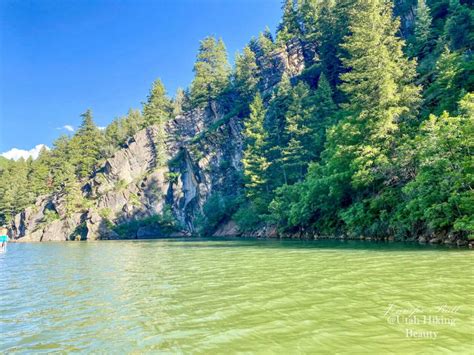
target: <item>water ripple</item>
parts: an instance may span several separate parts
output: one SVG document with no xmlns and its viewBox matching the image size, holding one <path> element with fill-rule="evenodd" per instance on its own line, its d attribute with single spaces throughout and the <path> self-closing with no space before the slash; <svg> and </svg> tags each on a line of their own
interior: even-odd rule
<svg viewBox="0 0 474 355">
<path fill-rule="evenodd" d="M 11 353 L 48 352 L 105 352 L 220 353 L 224 352 L 289 353 L 415 353 L 420 352 L 453 353 L 469 353 L 473 348 L 473 254 L 469 251 L 360 243 L 321 242 L 317 243 L 234 240 L 170 240 L 157 241 L 43 244 L 26 244 L 10 245 L 7 254 L 0 254 L 0 324 L 1 330 L 0 351 Z M 455 324 L 428 324 L 390 323 L 386 311 L 391 303 L 400 311 L 423 307 L 418 315 L 444 316 L 454 320 Z M 407 337 L 407 328 L 422 331 L 437 331 L 437 339 Z M 460 306 L 456 313 L 440 313 L 434 310 L 443 305 Z"/>
</svg>

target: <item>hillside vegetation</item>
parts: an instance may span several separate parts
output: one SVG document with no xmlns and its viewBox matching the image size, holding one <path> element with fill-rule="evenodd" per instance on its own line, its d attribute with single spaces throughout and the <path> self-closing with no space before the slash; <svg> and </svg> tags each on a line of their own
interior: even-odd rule
<svg viewBox="0 0 474 355">
<path fill-rule="evenodd" d="M 211 165 L 215 178 L 206 193 L 201 193 L 192 218 L 181 218 L 183 204 L 173 204 L 172 197 L 163 198 L 163 203 L 168 205 L 156 219 L 108 219 L 109 227 L 125 235 L 128 227 L 138 229 L 140 224 L 165 224 L 203 234 L 213 233 L 225 223 L 235 222 L 240 233 L 249 233 L 270 226 L 285 234 L 407 239 L 427 236 L 465 240 L 474 236 L 474 6 L 471 0 L 398 0 L 394 2 L 378 0 L 287 0 L 282 7 L 282 19 L 275 35 L 266 30 L 251 40 L 237 57 L 233 68 L 229 65 L 224 40 L 208 37 L 201 41 L 194 68 L 195 76 L 191 86 L 170 98 L 160 80 L 155 81 L 141 110 L 130 110 L 126 116 L 116 119 L 103 131 L 98 130 L 89 109 L 82 116 L 82 125 L 72 137 L 63 136 L 57 139 L 51 151 L 43 150 L 37 160 L 0 161 L 0 222 L 10 224 L 16 215 L 45 195 L 63 195 L 65 211 L 58 216 L 53 213 L 48 221 L 88 210 L 98 197 L 83 189 L 90 179 L 103 172 L 105 162 L 130 144 L 130 138 L 147 127 L 154 127 L 154 168 L 166 168 L 166 181 L 176 186 L 190 168 L 206 169 L 200 162 L 213 157 L 201 144 L 218 144 L 218 165 Z M 240 152 L 238 163 L 228 160 L 230 147 Z M 195 127 L 194 120 L 203 126 L 188 137 L 181 132 Z M 221 137 L 224 130 L 232 130 L 227 141 Z"/>
</svg>

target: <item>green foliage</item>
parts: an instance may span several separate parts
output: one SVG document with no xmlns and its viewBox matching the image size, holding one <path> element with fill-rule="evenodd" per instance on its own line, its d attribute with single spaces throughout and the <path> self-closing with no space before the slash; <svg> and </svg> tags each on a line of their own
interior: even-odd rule
<svg viewBox="0 0 474 355">
<path fill-rule="evenodd" d="M 83 179 L 89 177 L 94 170 L 98 162 L 103 156 L 102 149 L 104 145 L 104 139 L 103 135 L 94 123 L 91 110 L 87 110 L 82 116 L 82 123 L 78 130 L 68 144 L 69 154 L 71 163 L 74 167 L 78 179 Z"/>
<path fill-rule="evenodd" d="M 143 115 L 146 126 L 155 125 L 157 129 L 155 146 L 156 152 L 156 162 L 157 166 L 164 166 L 169 158 L 166 146 L 167 134 L 165 128 L 165 123 L 172 117 L 173 109 L 171 100 L 167 97 L 165 87 L 159 78 L 153 84 L 146 102 L 143 108 Z"/>
<path fill-rule="evenodd" d="M 213 37 L 207 37 L 201 41 L 198 55 L 194 68 L 195 77 L 191 85 L 190 95 L 190 99 L 193 106 L 207 106 L 212 100 L 216 100 L 219 95 L 223 93 L 224 89 L 228 86 L 230 74 L 230 66 L 228 62 L 226 49 L 222 39 L 217 40 Z"/>
<path fill-rule="evenodd" d="M 111 218 L 113 213 L 111 209 L 109 208 L 103 208 L 99 210 L 99 216 L 105 219 L 109 219 Z"/>
<path fill-rule="evenodd" d="M 463 4 L 458 0 L 451 0 L 449 4 L 449 13 L 450 15 L 445 24 L 445 35 L 447 39 L 450 50 L 462 50 L 467 49 L 474 50 L 474 17 L 473 4 L 467 2 Z"/>
<path fill-rule="evenodd" d="M 199 231 L 204 234 L 215 230 L 220 223 L 233 219 L 242 231 L 251 231 L 266 223 L 271 223 L 286 231 L 310 230 L 320 234 L 380 237 L 391 235 L 402 238 L 428 233 L 448 234 L 474 239 L 473 182 L 474 59 L 474 20 L 472 1 L 444 0 L 396 0 L 396 17 L 392 12 L 392 2 L 365 0 L 285 0 L 283 4 L 283 15 L 274 40 L 268 28 L 237 55 L 231 72 L 223 41 L 208 36 L 201 42 L 194 69 L 195 77 L 189 89 L 178 90 L 173 100 L 168 97 L 161 80 L 154 82 L 141 113 L 133 109 L 124 117 L 115 119 L 102 133 L 94 124 L 90 110 L 83 114 L 83 123 L 75 135 L 57 138 L 51 151 L 43 150 L 37 160 L 8 161 L 0 157 L 0 223 L 8 223 L 14 215 L 33 203 L 39 195 L 56 193 L 65 201 L 67 215 L 83 211 L 92 203 L 82 195 L 81 187 L 103 160 L 128 143 L 138 130 L 154 125 L 159 133 L 155 145 L 158 169 L 167 164 L 171 170 L 166 176 L 167 182 L 176 183 L 185 150 L 180 150 L 170 161 L 165 143 L 168 139 L 165 127 L 171 116 L 191 115 L 194 108 L 209 108 L 216 116 L 187 146 L 191 158 L 198 160 L 204 157 L 207 142 L 222 144 L 222 152 L 227 155 L 227 142 L 219 143 L 220 133 L 238 127 L 240 117 L 243 142 L 242 172 L 236 171 L 226 155 L 219 157 L 220 166 L 208 165 L 219 185 L 206 202 L 197 221 Z M 176 225 L 172 212 L 166 207 L 163 214 L 113 227 L 123 237 L 134 237 L 141 226 L 155 226 L 158 231 L 171 231 Z M 301 45 L 306 66 L 300 75 L 291 77 L 282 60 L 289 42 Z M 109 226 L 111 210 L 98 211 Z M 87 231 L 84 223 L 74 235 L 82 239 Z M 131 204 L 141 205 L 140 197 L 130 193 Z M 57 219 L 57 213 L 46 211 L 46 221 Z M 114 188 L 121 191 L 127 184 L 120 180 Z M 279 82 L 271 87 L 281 74 Z"/>
<path fill-rule="evenodd" d="M 438 115 L 445 111 L 454 113 L 458 102 L 466 93 L 474 90 L 474 60 L 471 53 L 453 52 L 446 48 L 439 58 L 436 67 L 435 79 L 431 86 L 425 91 L 425 101 L 427 106 L 430 111 Z"/>
<path fill-rule="evenodd" d="M 256 230 L 263 221 L 261 216 L 264 214 L 267 209 L 268 202 L 260 203 L 261 199 L 255 199 L 251 201 L 253 202 L 248 202 L 241 205 L 232 217 L 237 224 L 240 230 L 246 232 L 250 232 Z"/>
<path fill-rule="evenodd" d="M 474 235 L 474 169 L 473 153 L 474 147 L 474 94 L 469 94 L 461 101 L 460 105 L 462 114 L 454 117 L 445 112 L 439 117 L 432 115 L 427 121 L 423 123 L 419 134 L 413 142 L 413 147 L 416 152 L 416 158 L 419 163 L 419 168 L 415 179 L 407 184 L 403 189 L 407 199 L 405 207 L 408 219 L 407 224 L 423 223 L 432 230 L 439 231 L 447 231 L 453 227 L 457 231 L 466 235 Z"/>
<path fill-rule="evenodd" d="M 179 172 L 167 172 L 165 176 L 166 181 L 172 184 L 176 184 L 178 181 L 180 174 Z"/>
<path fill-rule="evenodd" d="M 346 71 L 340 58 L 346 57 L 346 51 L 341 45 L 345 36 L 349 35 L 349 28 L 350 12 L 355 6 L 357 0 L 340 0 L 338 1 L 324 1 L 321 3 L 320 18 L 320 26 L 317 37 L 318 42 L 320 42 L 320 56 L 322 64 L 322 68 L 333 90 L 335 90 L 335 97 L 337 102 L 343 101 L 343 95 L 337 90 L 338 86 L 341 82 L 340 78 L 340 74 Z"/>
<path fill-rule="evenodd" d="M 122 179 L 121 179 L 115 184 L 114 189 L 116 191 L 120 191 L 124 190 L 127 186 L 128 185 L 126 181 Z"/>
<path fill-rule="evenodd" d="M 212 232 L 222 222 L 229 219 L 234 213 L 240 201 L 233 195 L 226 195 L 216 192 L 209 197 L 203 207 L 202 214 L 198 218 L 197 226 L 199 226 L 198 231 L 201 234 Z"/>
<path fill-rule="evenodd" d="M 185 92 L 182 88 L 178 88 L 175 95 L 174 99 L 172 100 L 173 116 L 174 117 L 181 115 L 184 111 L 187 99 L 188 99 Z"/>
<path fill-rule="evenodd" d="M 432 33 L 431 29 L 432 19 L 429 8 L 424 0 L 418 0 L 418 2 L 415 14 L 415 20 L 414 33 L 413 38 L 410 44 L 410 52 L 411 56 L 417 57 L 419 61 L 424 58 L 433 45 L 432 37 Z"/>
<path fill-rule="evenodd" d="M 346 36 L 341 47 L 347 52 L 342 62 L 350 70 L 340 75 L 343 82 L 339 88 L 349 100 L 343 104 L 342 119 L 334 125 L 328 125 L 327 139 L 320 163 L 311 166 L 304 182 L 299 183 L 294 186 L 284 186 L 276 190 L 276 196 L 270 207 L 274 219 L 279 220 L 287 229 L 299 226 L 313 226 L 320 233 L 334 233 L 344 228 L 351 230 L 356 224 L 361 231 L 369 232 L 370 227 L 381 231 L 380 225 L 386 213 L 378 208 L 387 209 L 369 192 L 381 190 L 388 181 L 395 140 L 400 131 L 401 126 L 410 121 L 416 112 L 415 108 L 418 102 L 418 88 L 412 84 L 414 77 L 414 63 L 407 60 L 402 53 L 403 42 L 396 36 L 399 24 L 397 20 L 392 18 L 390 6 L 376 2 L 359 0 L 355 10 L 350 10 L 350 36 Z M 325 98 L 330 99 L 331 95 L 326 93 Z M 321 88 L 326 86 L 323 80 Z M 361 224 L 364 220 L 369 223 Z M 326 89 L 320 91 L 331 92 Z M 300 113 L 301 109 L 294 110 Z"/>
<path fill-rule="evenodd" d="M 139 110 L 129 110 L 127 116 L 119 118 L 114 120 L 106 127 L 105 132 L 105 137 L 107 144 L 105 148 L 105 155 L 110 156 L 118 149 L 124 146 L 128 139 L 134 135 L 141 129 L 145 126 L 145 121 L 142 115 Z"/>
<path fill-rule="evenodd" d="M 131 191 L 128 198 L 132 205 L 135 206 L 140 206 L 141 204 L 141 203 L 140 199 L 138 195 L 132 192 Z"/>
<path fill-rule="evenodd" d="M 8 222 L 17 213 L 18 213 L 34 201 L 34 193 L 29 189 L 28 176 L 29 166 L 32 162 L 21 159 L 16 162 L 9 163 L 9 166 L 2 170 L 0 184 L 0 218 L 3 223 Z"/>
<path fill-rule="evenodd" d="M 57 212 L 57 211 L 50 209 L 45 209 L 44 213 L 44 217 L 42 221 L 43 222 L 47 224 L 59 219 L 60 218 L 58 213 Z"/>
<path fill-rule="evenodd" d="M 257 65 L 255 53 L 251 50 L 249 46 L 245 46 L 242 54 L 236 54 L 235 64 L 234 81 L 233 83 L 234 89 L 239 96 L 241 103 L 248 105 L 251 101 L 256 93 L 259 80 L 259 69 Z"/>
<path fill-rule="evenodd" d="M 281 47 L 287 42 L 293 38 L 297 38 L 301 35 L 302 31 L 300 27 L 296 5 L 295 0 L 285 0 L 283 7 L 283 13 L 282 20 L 278 27 L 277 34 L 277 42 Z"/>
<path fill-rule="evenodd" d="M 125 239 L 136 238 L 138 230 L 143 227 L 156 230 L 157 236 L 164 234 L 170 233 L 176 230 L 176 221 L 169 206 L 166 206 L 162 213 L 148 217 L 140 219 L 135 219 L 128 222 L 117 225 L 111 229 L 118 234 L 121 238 Z"/>
<path fill-rule="evenodd" d="M 265 151 L 266 133 L 263 126 L 265 111 L 260 94 L 257 94 L 254 99 L 250 107 L 251 112 L 249 118 L 244 123 L 244 129 L 243 134 L 245 138 L 245 143 L 246 147 L 244 151 L 242 161 L 244 172 L 246 192 L 249 197 L 263 194 L 266 183 L 266 174 L 269 164 L 265 156 Z"/>
<path fill-rule="evenodd" d="M 284 171 L 281 166 L 282 158 L 282 149 L 288 142 L 285 133 L 285 115 L 291 102 L 291 84 L 288 75 L 284 73 L 279 83 L 270 100 L 265 118 L 264 127 L 268 136 L 266 147 L 266 152 L 265 156 L 267 161 L 271 163 L 268 168 L 268 176 L 271 183 L 270 189 L 287 182 L 286 176 L 284 175 Z"/>
</svg>

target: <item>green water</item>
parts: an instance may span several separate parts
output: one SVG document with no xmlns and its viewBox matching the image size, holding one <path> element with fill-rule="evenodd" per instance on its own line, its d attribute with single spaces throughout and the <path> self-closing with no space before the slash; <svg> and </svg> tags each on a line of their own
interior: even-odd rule
<svg viewBox="0 0 474 355">
<path fill-rule="evenodd" d="M 449 353 L 468 354 L 474 351 L 473 251 L 362 242 L 296 242 L 233 240 L 183 240 L 169 239 L 152 241 L 76 242 L 53 244 L 10 244 L 7 253 L 0 254 L 0 352 L 72 351 L 118 353 L 164 352 L 169 353 L 225 353 L 244 352 L 293 354 L 298 353 Z"/>
</svg>

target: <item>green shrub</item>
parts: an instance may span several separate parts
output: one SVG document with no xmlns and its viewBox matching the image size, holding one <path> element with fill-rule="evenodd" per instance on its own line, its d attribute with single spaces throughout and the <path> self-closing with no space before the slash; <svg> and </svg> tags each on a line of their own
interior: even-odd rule
<svg viewBox="0 0 474 355">
<path fill-rule="evenodd" d="M 241 231 L 248 232 L 255 230 L 262 222 L 262 219 L 258 213 L 257 209 L 255 207 L 252 203 L 247 203 L 241 206 L 233 216 L 233 218 Z"/>
<path fill-rule="evenodd" d="M 204 234 L 211 233 L 223 220 L 230 219 L 237 209 L 240 201 L 236 196 L 224 196 L 222 193 L 218 192 L 213 194 L 209 197 L 204 205 L 202 214 L 197 218 L 196 223 L 199 234 L 203 235 Z"/>
<path fill-rule="evenodd" d="M 137 219 L 124 223 L 114 226 L 113 225 L 111 229 L 117 233 L 120 237 L 126 239 L 126 238 L 135 237 L 138 231 L 142 227 L 148 227 L 155 228 L 162 233 L 170 233 L 177 230 L 177 223 L 169 206 L 165 206 L 162 214 L 152 216 L 141 219 Z"/>
<path fill-rule="evenodd" d="M 44 214 L 44 216 L 41 222 L 50 223 L 56 220 L 60 219 L 60 217 L 56 210 L 49 209 L 45 209 Z"/>
<path fill-rule="evenodd" d="M 98 211 L 99 215 L 104 219 L 109 219 L 112 215 L 112 210 L 109 208 L 103 208 Z"/>
</svg>

